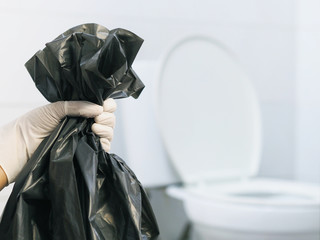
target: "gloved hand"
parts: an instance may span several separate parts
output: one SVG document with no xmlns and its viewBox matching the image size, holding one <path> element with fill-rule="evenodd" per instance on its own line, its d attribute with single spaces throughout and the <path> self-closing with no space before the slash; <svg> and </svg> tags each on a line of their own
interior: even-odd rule
<svg viewBox="0 0 320 240">
<path fill-rule="evenodd" d="M 105 151 L 109 151 L 110 147 L 110 142 L 113 136 L 113 130 L 115 123 L 115 117 L 113 113 L 116 109 L 116 102 L 112 99 L 107 99 L 104 103 L 103 107 L 89 102 L 81 101 L 62 101 L 46 105 L 33 110 L 20 117 L 14 121 L 0 128 L 0 165 L 6 174 L 9 183 L 13 182 L 15 178 L 40 144 L 44 138 L 48 136 L 57 126 L 65 116 L 80 116 L 90 118 L 95 118 L 95 122 L 92 127 L 92 131 L 100 137 L 101 144 Z"/>
</svg>

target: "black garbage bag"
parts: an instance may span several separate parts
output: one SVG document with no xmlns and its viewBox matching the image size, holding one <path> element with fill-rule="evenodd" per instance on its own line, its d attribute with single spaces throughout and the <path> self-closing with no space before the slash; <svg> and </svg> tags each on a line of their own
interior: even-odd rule
<svg viewBox="0 0 320 240">
<path fill-rule="evenodd" d="M 145 192 L 135 175 L 121 158 L 114 154 L 108 154 L 102 148 L 98 137 L 91 131 L 92 119 L 66 117 L 60 124 L 40 145 L 17 178 L 13 190 L 3 213 L 0 225 L 0 240 L 139 240 L 156 239 L 159 233 L 157 224 L 151 207 Z M 111 31 L 97 24 L 85 24 L 73 28 L 60 35 L 54 41 L 47 43 L 45 48 L 37 53 L 26 63 L 26 67 L 31 75 L 37 87 L 46 98 L 51 102 L 63 100 L 86 100 L 102 105 L 106 98 L 138 97 L 144 86 L 131 67 L 133 61 L 141 45 L 143 40 L 134 34 L 124 29 L 116 29 Z"/>
</svg>

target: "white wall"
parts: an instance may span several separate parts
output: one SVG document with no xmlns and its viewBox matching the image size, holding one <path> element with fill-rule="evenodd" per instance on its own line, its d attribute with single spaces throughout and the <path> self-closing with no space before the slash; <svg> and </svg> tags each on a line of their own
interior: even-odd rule
<svg viewBox="0 0 320 240">
<path fill-rule="evenodd" d="M 319 13 L 320 9 L 320 2 L 315 0 L 299 0 L 297 3 L 297 43 L 296 71 L 297 75 L 296 100 L 297 113 L 296 117 L 297 121 L 296 138 L 296 177 L 301 180 L 314 182 L 320 184 L 320 106 L 320 57 L 320 17 Z"/>
</svg>

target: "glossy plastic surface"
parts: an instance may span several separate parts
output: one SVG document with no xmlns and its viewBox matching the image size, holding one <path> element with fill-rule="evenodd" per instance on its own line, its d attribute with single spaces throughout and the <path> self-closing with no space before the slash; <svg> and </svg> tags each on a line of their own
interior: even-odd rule
<svg viewBox="0 0 320 240">
<path fill-rule="evenodd" d="M 49 102 L 53 102 L 63 100 L 84 100 L 96 103 L 102 105 L 104 99 L 108 97 L 117 98 L 132 96 L 137 98 L 144 87 L 142 83 L 131 67 L 132 64 L 143 42 L 141 38 L 129 31 L 122 29 L 115 29 L 110 31 L 101 25 L 93 24 L 84 24 L 75 27 L 58 36 L 55 40 L 46 44 L 45 48 L 37 52 L 25 65 L 39 90 Z"/>
</svg>

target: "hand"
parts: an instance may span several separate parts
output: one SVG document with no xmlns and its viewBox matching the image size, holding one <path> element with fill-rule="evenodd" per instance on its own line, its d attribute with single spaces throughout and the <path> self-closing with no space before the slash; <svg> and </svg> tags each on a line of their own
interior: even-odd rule
<svg viewBox="0 0 320 240">
<path fill-rule="evenodd" d="M 103 107 L 89 102 L 81 101 L 62 101 L 46 105 L 33 110 L 20 117 L 14 121 L 1 128 L 0 129 L 0 166 L 4 171 L 9 183 L 13 182 L 15 178 L 40 144 L 44 138 L 48 136 L 57 126 L 65 116 L 78 116 L 90 118 L 95 118 L 95 122 L 92 127 L 92 131 L 97 134 L 100 138 L 101 143 L 104 150 L 109 151 L 111 142 L 113 135 L 113 130 L 115 123 L 115 117 L 113 113 L 116 108 L 116 102 L 112 99 L 107 99 L 104 103 Z"/>
</svg>

